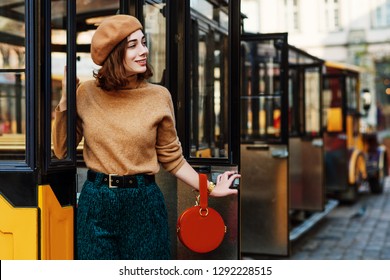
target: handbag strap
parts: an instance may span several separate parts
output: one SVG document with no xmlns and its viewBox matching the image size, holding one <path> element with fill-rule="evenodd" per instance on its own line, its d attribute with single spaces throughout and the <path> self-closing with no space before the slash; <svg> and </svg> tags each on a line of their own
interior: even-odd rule
<svg viewBox="0 0 390 280">
<path fill-rule="evenodd" d="M 199 176 L 199 183 L 200 201 L 200 206 L 201 210 L 207 210 L 208 205 L 208 201 L 207 182 L 207 175 L 202 173 L 200 173 Z"/>
</svg>

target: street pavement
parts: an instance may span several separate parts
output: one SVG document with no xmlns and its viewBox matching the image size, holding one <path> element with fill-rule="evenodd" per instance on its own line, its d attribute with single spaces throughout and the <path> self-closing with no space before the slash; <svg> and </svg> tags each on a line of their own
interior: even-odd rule
<svg viewBox="0 0 390 280">
<path fill-rule="evenodd" d="M 290 257 L 280 259 L 307 260 L 390 260 L 390 177 L 387 176 L 383 194 L 375 195 L 370 193 L 368 188 L 362 190 L 357 202 L 351 205 L 339 205 L 326 216 L 315 226 L 297 240 L 292 243 Z"/>
</svg>

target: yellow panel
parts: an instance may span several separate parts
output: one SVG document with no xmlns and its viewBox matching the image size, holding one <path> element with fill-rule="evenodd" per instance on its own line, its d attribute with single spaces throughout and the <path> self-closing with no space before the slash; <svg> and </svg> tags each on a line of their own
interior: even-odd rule
<svg viewBox="0 0 390 280">
<path fill-rule="evenodd" d="M 353 132 L 353 117 L 351 116 L 347 116 L 346 121 L 347 131 L 346 129 L 347 135 L 347 147 L 350 148 L 354 148 L 355 146 L 355 138 Z"/>
<path fill-rule="evenodd" d="M 72 206 L 62 207 L 58 201 L 50 186 L 48 185 L 43 185 L 38 187 L 38 204 L 41 210 L 41 258 L 47 260 L 51 259 L 55 260 L 74 259 L 74 212 Z"/>
<path fill-rule="evenodd" d="M 279 109 L 275 109 L 273 112 L 274 128 L 278 130 L 280 130 L 281 120 L 281 110 Z"/>
<path fill-rule="evenodd" d="M 196 151 L 196 157 L 201 158 L 211 158 L 211 149 L 209 148 L 205 148 L 207 149 L 203 149 Z"/>
<path fill-rule="evenodd" d="M 38 208 L 19 208 L 13 207 L 0 193 L 0 259 L 5 260 L 5 259 L 10 260 L 14 259 L 17 260 L 34 260 L 38 259 Z"/>
<path fill-rule="evenodd" d="M 260 110 L 259 115 L 259 125 L 260 133 L 263 134 L 265 133 L 266 123 L 266 111 L 264 110 Z"/>
<path fill-rule="evenodd" d="M 336 108 L 328 108 L 327 113 L 327 131 L 330 132 L 338 132 L 342 131 L 342 109 L 338 107 L 334 107 Z"/>
</svg>

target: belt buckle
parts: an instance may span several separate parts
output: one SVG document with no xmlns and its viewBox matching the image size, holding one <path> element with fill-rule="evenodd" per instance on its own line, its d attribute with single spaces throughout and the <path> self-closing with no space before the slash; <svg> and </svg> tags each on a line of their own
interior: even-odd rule
<svg viewBox="0 0 390 280">
<path fill-rule="evenodd" d="M 118 176 L 118 174 L 108 174 L 108 180 L 109 180 L 108 184 L 109 188 L 118 188 L 118 186 L 113 186 L 112 183 L 113 179 L 110 177 L 114 176 Z"/>
</svg>

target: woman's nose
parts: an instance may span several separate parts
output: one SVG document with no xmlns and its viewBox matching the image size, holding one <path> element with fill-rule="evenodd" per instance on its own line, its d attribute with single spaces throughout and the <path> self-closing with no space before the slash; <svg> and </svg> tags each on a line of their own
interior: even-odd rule
<svg viewBox="0 0 390 280">
<path fill-rule="evenodd" d="M 142 56 L 148 54 L 148 48 L 145 46 L 141 46 L 140 51 L 139 55 L 140 54 Z"/>
</svg>

